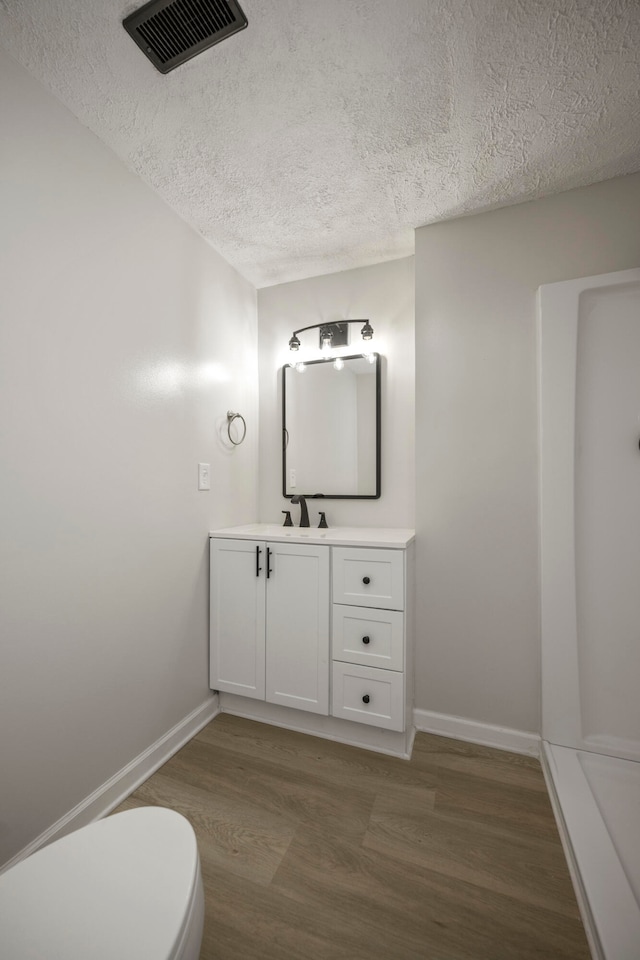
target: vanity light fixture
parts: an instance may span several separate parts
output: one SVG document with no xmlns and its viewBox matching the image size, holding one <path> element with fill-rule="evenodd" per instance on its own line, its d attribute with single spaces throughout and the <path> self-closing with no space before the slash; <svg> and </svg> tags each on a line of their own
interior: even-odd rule
<svg viewBox="0 0 640 960">
<path fill-rule="evenodd" d="M 348 324 L 358 323 L 363 325 L 360 332 L 364 341 L 371 341 L 374 331 L 368 319 L 349 319 L 335 323 L 320 323 L 304 327 L 294 331 L 289 341 L 289 350 L 294 351 L 299 350 L 301 344 L 298 334 L 312 329 L 320 330 L 320 345 L 322 350 L 329 352 L 333 347 L 346 345 L 347 341 L 345 337 Z"/>
</svg>

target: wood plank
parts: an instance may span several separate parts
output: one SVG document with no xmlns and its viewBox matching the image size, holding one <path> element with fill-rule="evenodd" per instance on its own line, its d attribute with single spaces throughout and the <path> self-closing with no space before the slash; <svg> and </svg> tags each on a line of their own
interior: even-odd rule
<svg viewBox="0 0 640 960">
<path fill-rule="evenodd" d="M 297 821 L 303 819 L 313 822 L 321 822 L 334 831 L 350 832 L 361 840 L 367 828 L 375 795 L 366 785 L 360 788 L 328 781 L 321 776 L 302 773 L 293 765 L 275 765 L 256 757 L 248 763 L 243 755 L 193 740 L 162 768 L 162 774 L 181 783 L 190 784 L 226 798 L 231 802 L 242 803 L 249 796 L 263 812 L 285 815 Z M 336 819 L 336 809 L 340 809 L 340 817 Z"/>
<path fill-rule="evenodd" d="M 201 859 L 219 866 L 232 873 L 246 877 L 258 884 L 270 883 L 298 826 L 297 819 L 264 811 L 249 794 L 242 800 L 227 797 L 217 792 L 211 792 L 157 773 L 135 792 L 136 799 L 150 805 L 163 806 L 176 810 L 190 821 L 196 833 Z"/>
<path fill-rule="evenodd" d="M 577 909 L 571 898 L 572 888 L 566 874 L 566 865 L 560 844 L 496 831 L 481 822 L 447 818 L 426 810 L 404 811 L 399 814 L 392 799 L 381 792 L 377 798 L 364 842 L 364 846 L 388 857 L 398 858 L 405 862 L 425 865 L 431 870 L 511 897 L 546 910 L 576 916 Z"/>
<path fill-rule="evenodd" d="M 442 769 L 460 770 L 468 774 L 502 783 L 526 786 L 546 794 L 546 787 L 539 761 L 535 758 L 484 746 L 423 733 L 419 733 L 415 739 L 411 762 L 415 767 L 433 774 Z"/>
<path fill-rule="evenodd" d="M 513 832 L 535 839 L 543 839 L 558 843 L 559 837 L 548 795 L 529 782 L 524 786 L 520 783 L 500 782 L 466 771 L 443 767 L 439 770 L 435 809 L 438 814 L 459 819 L 472 819 L 474 823 L 480 823 L 508 833 Z"/>
</svg>

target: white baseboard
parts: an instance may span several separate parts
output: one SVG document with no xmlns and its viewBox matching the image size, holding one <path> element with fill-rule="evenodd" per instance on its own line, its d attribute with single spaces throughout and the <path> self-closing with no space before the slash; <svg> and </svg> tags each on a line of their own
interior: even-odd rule
<svg viewBox="0 0 640 960">
<path fill-rule="evenodd" d="M 1 874 L 43 846 L 106 815 L 127 797 L 220 712 L 219 697 L 215 694 L 180 721 L 166 733 L 26 846 L 10 860 L 0 867 Z"/>
<path fill-rule="evenodd" d="M 420 731 L 522 754 L 539 757 L 541 750 L 541 738 L 537 734 L 501 727 L 464 718 L 415 709 L 413 714 L 415 728 Z"/>
</svg>

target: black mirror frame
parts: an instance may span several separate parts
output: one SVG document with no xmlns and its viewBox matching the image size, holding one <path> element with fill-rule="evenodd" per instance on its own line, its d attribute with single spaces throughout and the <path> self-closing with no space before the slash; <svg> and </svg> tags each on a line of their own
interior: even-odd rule
<svg viewBox="0 0 640 960">
<path fill-rule="evenodd" d="M 338 499 L 356 499 L 360 500 L 379 499 L 381 495 L 381 359 L 380 354 L 374 352 L 375 362 L 376 388 L 376 441 L 375 494 L 325 494 L 320 492 L 314 493 L 287 494 L 286 489 L 286 453 L 288 442 L 288 434 L 286 426 L 286 368 L 293 369 L 294 364 L 285 364 L 282 368 L 282 494 L 284 498 L 290 499 L 294 496 L 303 496 L 307 498 Z M 310 361 L 305 366 L 323 363 L 334 363 L 335 357 Z M 340 357 L 343 361 L 362 358 L 361 354 Z"/>
</svg>

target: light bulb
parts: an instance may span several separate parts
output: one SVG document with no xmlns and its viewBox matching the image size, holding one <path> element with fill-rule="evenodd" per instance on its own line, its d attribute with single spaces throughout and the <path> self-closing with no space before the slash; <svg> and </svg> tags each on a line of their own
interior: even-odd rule
<svg viewBox="0 0 640 960">
<path fill-rule="evenodd" d="M 331 329 L 327 326 L 320 329 L 320 345 L 322 355 L 327 355 L 331 352 L 333 336 Z"/>
</svg>

